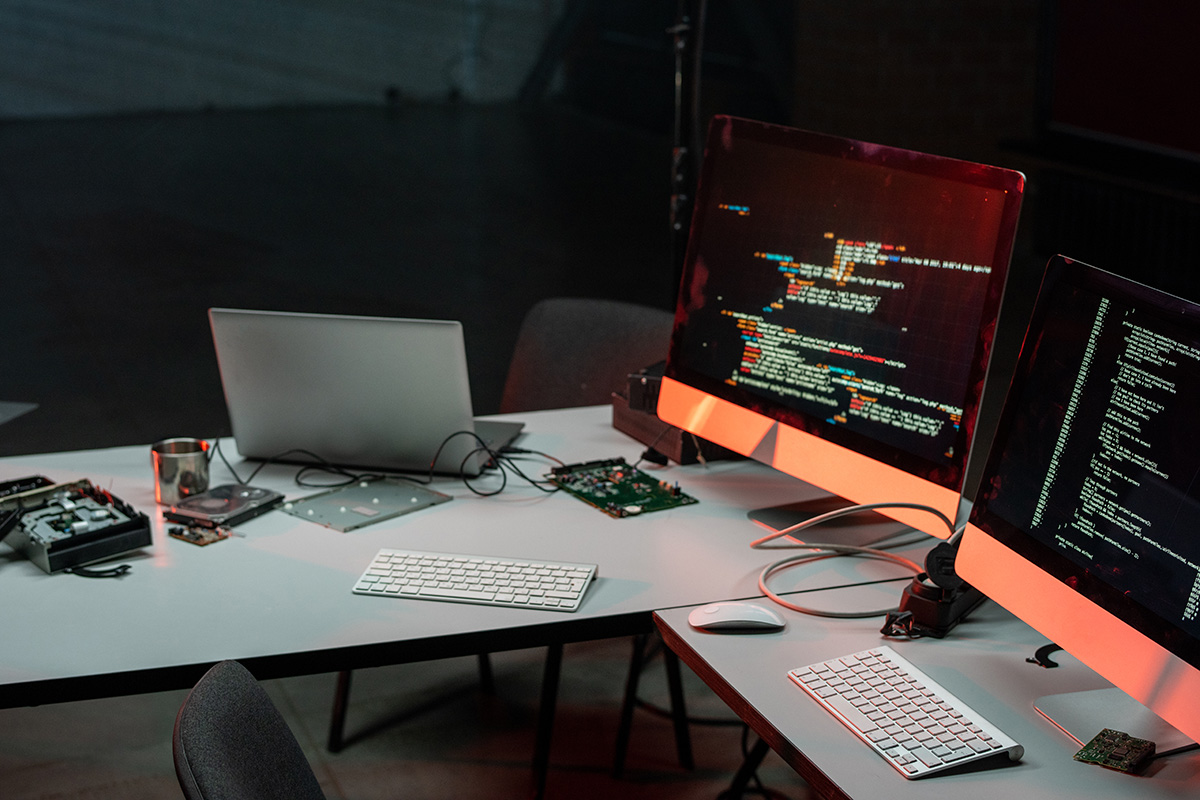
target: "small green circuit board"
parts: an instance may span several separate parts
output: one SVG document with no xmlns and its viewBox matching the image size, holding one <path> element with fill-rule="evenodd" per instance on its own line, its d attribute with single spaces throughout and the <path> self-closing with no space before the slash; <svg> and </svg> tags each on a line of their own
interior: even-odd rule
<svg viewBox="0 0 1200 800">
<path fill-rule="evenodd" d="M 1122 732 L 1105 728 L 1074 755 L 1074 759 L 1082 762 L 1095 764 L 1126 773 L 1138 773 L 1155 755 L 1156 746 L 1154 742 L 1134 737 Z"/>
<path fill-rule="evenodd" d="M 615 518 L 622 518 L 697 503 L 696 499 L 682 492 L 677 483 L 672 485 L 654 478 L 628 464 L 622 458 L 560 466 L 554 469 L 545 477 L 562 489 Z"/>
</svg>

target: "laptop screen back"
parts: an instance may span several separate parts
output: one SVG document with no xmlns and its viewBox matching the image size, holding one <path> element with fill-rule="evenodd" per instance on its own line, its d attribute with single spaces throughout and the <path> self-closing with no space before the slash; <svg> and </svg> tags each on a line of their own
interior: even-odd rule
<svg viewBox="0 0 1200 800">
<path fill-rule="evenodd" d="M 455 433 L 475 430 L 461 324 L 455 321 L 349 316 L 212 308 L 209 315 L 228 412 L 238 451 L 245 458 L 311 462 L 318 458 L 343 466 L 427 472 L 439 447 L 443 447 L 434 471 L 452 473 L 478 474 L 481 459 L 470 455 L 478 446 L 473 436 Z"/>
</svg>

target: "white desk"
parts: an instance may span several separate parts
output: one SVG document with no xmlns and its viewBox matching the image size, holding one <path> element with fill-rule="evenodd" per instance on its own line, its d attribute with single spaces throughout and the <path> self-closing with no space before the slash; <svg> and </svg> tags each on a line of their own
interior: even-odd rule
<svg viewBox="0 0 1200 800">
<path fill-rule="evenodd" d="M 812 618 L 781 609 L 789 624 L 783 632 L 760 635 L 724 635 L 694 631 L 686 621 L 688 608 L 657 612 L 655 621 L 668 645 L 822 797 L 926 800 L 930 797 L 954 797 L 975 800 L 1102 800 L 1106 798 L 1194 798 L 1200 795 L 1200 753 L 1180 754 L 1153 762 L 1144 777 L 1129 776 L 1071 760 L 1078 746 L 1041 717 L 1031 705 L 1039 697 L 1082 689 L 1105 688 L 1108 684 L 1063 652 L 1053 655 L 1061 666 L 1049 670 L 1024 662 L 1046 640 L 993 604 L 986 603 L 944 639 L 887 642 L 931 676 L 1026 747 L 1021 763 L 958 774 L 937 775 L 913 782 L 903 778 L 790 681 L 786 673 L 793 668 L 866 649 L 882 642 L 880 619 L 844 621 Z"/>
<path fill-rule="evenodd" d="M 153 498 L 148 445 L 103 450 L 15 457 L 0 460 L 0 480 L 41 473 L 57 481 L 87 478 L 149 514 L 154 523 L 153 546 L 127 559 L 133 571 L 120 579 L 90 579 L 65 574 L 47 575 L 6 547 L 0 550 L 0 708 L 187 687 L 218 659 L 239 659 L 261 679 L 599 638 L 650 630 L 652 610 L 757 594 L 755 579 L 765 557 L 746 546 L 758 531 L 744 519 L 748 508 L 802 499 L 803 484 L 747 461 L 667 469 L 661 473 L 701 501 L 698 505 L 615 520 L 563 492 L 548 496 L 513 479 L 500 497 L 479 498 L 455 481 L 439 481 L 434 487 L 455 497 L 451 502 L 344 534 L 274 511 L 236 528 L 243 535 L 200 548 L 168 537 Z M 381 546 L 598 563 L 599 577 L 578 612 L 570 613 L 356 596 L 350 586 Z M 569 463 L 621 456 L 633 463 L 644 447 L 610 427 L 610 409 L 600 407 L 516 415 L 527 423 L 524 446 L 550 453 Z M 265 468 L 253 482 L 297 498 L 317 491 L 294 486 L 292 465 Z M 212 484 L 232 482 L 227 470 L 214 459 Z M 529 461 L 532 473 L 540 475 L 544 467 Z"/>
</svg>

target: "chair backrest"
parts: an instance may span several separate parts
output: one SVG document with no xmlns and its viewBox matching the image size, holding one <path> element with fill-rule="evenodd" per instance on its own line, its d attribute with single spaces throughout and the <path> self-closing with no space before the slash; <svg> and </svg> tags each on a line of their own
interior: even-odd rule
<svg viewBox="0 0 1200 800">
<path fill-rule="evenodd" d="M 264 690 L 240 663 L 226 660 L 215 665 L 202 677 L 184 701 L 177 716 L 173 736 L 173 751 L 176 774 L 186 800 L 325 800 L 310 766 L 293 734 Z"/>
<path fill-rule="evenodd" d="M 667 355 L 674 317 L 669 311 L 614 300 L 575 298 L 552 298 L 536 303 L 523 320 L 503 391 L 500 408 L 503 413 L 606 404 L 611 401 L 611 394 L 624 388 L 628 374 L 664 360 Z"/>
</svg>

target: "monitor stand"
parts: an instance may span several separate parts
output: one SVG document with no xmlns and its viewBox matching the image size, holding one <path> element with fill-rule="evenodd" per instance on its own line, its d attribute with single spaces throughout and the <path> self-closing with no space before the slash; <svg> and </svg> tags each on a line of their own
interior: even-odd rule
<svg viewBox="0 0 1200 800">
<path fill-rule="evenodd" d="M 911 529 L 906 525 L 872 510 L 865 510 L 830 520 L 788 537 L 804 542 L 824 542 L 857 546 L 869 546 Z M 756 509 L 747 512 L 748 518 L 771 531 L 779 531 L 816 516 L 853 505 L 844 499 L 835 495 L 829 494 L 819 497 L 778 506 Z"/>
<path fill-rule="evenodd" d="M 1155 742 L 1157 755 L 1167 754 L 1194 744 L 1192 740 L 1117 687 L 1052 695 L 1039 698 L 1034 705 L 1040 714 L 1082 746 L 1106 728 L 1118 730 L 1131 736 Z"/>
</svg>

